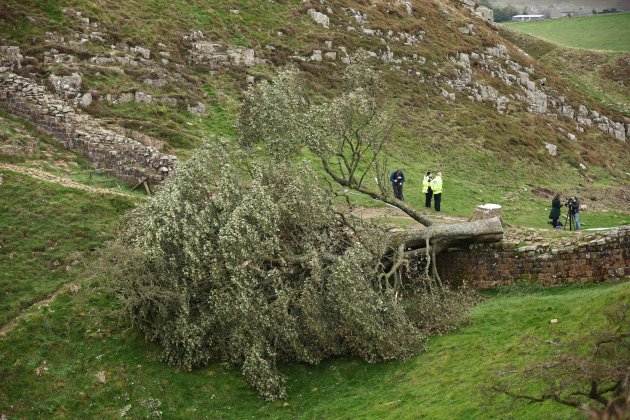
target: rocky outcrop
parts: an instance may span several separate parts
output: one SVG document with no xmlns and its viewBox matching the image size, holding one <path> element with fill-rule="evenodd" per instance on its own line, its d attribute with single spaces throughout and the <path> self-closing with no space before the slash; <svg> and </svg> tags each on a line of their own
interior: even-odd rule
<svg viewBox="0 0 630 420">
<path fill-rule="evenodd" d="M 316 9 L 309 9 L 307 12 L 308 14 L 314 22 L 326 28 L 329 28 L 330 22 L 330 21 L 329 17 L 325 14 L 315 10 Z"/>
<path fill-rule="evenodd" d="M 575 121 L 578 131 L 583 132 L 586 128 L 595 127 L 618 140 L 626 142 L 630 125 L 615 121 L 608 117 L 604 116 L 582 104 L 577 105 L 569 103 L 565 97 L 557 94 L 547 83 L 546 79 L 533 79 L 534 69 L 530 67 L 525 67 L 511 59 L 508 49 L 502 44 L 492 47 L 488 47 L 482 52 L 460 53 L 450 59 L 456 65 L 456 77 L 446 80 L 445 84 L 449 87 L 465 94 L 473 101 L 494 103 L 498 112 L 504 112 L 507 104 L 511 102 L 524 104 L 527 111 L 534 113 L 558 117 Z M 482 71 L 486 74 L 498 80 L 508 88 L 518 88 L 520 92 L 503 95 L 495 88 L 488 85 L 481 80 L 476 80 L 473 66 L 478 71 Z"/>
<path fill-rule="evenodd" d="M 54 136 L 63 142 L 64 146 L 85 156 L 98 168 L 104 169 L 112 175 L 132 184 L 144 181 L 151 183 L 158 183 L 165 179 L 175 168 L 177 160 L 174 156 L 163 154 L 153 147 L 145 145 L 135 140 L 103 126 L 95 119 L 78 111 L 67 101 L 49 92 L 41 85 L 32 80 L 5 70 L 0 72 L 0 103 L 10 112 L 25 118 L 42 130 Z"/>
<path fill-rule="evenodd" d="M 23 57 L 18 46 L 0 46 L 0 71 L 11 71 L 16 70 L 21 68 L 21 64 Z"/>
<path fill-rule="evenodd" d="M 204 34 L 200 31 L 195 31 L 184 37 L 184 41 L 189 41 L 189 59 L 191 63 L 199 65 L 206 65 L 212 68 L 218 68 L 228 65 L 249 67 L 258 64 L 262 64 L 266 61 L 257 57 L 254 49 L 228 46 L 221 43 L 206 40 Z"/>
<path fill-rule="evenodd" d="M 480 5 L 478 0 L 458 0 L 461 5 L 470 10 L 473 14 L 486 21 L 490 22 L 494 21 L 493 11 L 487 7 Z"/>
</svg>

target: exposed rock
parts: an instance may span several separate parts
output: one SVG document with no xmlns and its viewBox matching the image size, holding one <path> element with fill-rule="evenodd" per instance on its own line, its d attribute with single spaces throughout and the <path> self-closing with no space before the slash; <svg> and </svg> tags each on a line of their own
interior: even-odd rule
<svg viewBox="0 0 630 420">
<path fill-rule="evenodd" d="M 143 83 L 150 86 L 158 87 L 162 87 L 166 85 L 167 83 L 168 82 L 164 79 L 159 78 L 157 79 L 145 79 L 144 78 Z"/>
<path fill-rule="evenodd" d="M 130 102 L 134 101 L 135 96 L 134 95 L 133 93 L 127 92 L 126 93 L 122 93 L 118 98 L 117 102 L 121 104 L 129 103 Z"/>
<path fill-rule="evenodd" d="M 164 105 L 172 107 L 176 107 L 178 104 L 178 102 L 176 98 L 172 97 L 164 96 L 166 97 L 160 97 L 156 100 L 160 103 Z"/>
<path fill-rule="evenodd" d="M 136 91 L 135 94 L 134 98 L 135 102 L 140 103 L 149 104 L 153 102 L 153 98 L 151 95 L 141 91 Z"/>
<path fill-rule="evenodd" d="M 572 141 L 576 141 L 577 139 L 576 135 L 572 133 L 567 133 L 567 135 L 568 139 Z"/>
<path fill-rule="evenodd" d="M 530 112 L 543 114 L 547 112 L 548 103 L 547 100 L 547 95 L 543 92 L 534 88 L 533 90 L 528 90 L 527 95 L 528 100 L 529 104 L 528 108 Z"/>
<path fill-rule="evenodd" d="M 355 10 L 351 8 L 350 8 L 346 10 L 351 16 L 351 17 L 355 19 L 356 23 L 362 26 L 367 23 L 368 18 L 367 14 Z"/>
<path fill-rule="evenodd" d="M 463 34 L 470 35 L 474 34 L 473 28 L 474 30 L 474 25 L 472 24 L 468 24 L 464 26 L 458 28 L 458 31 Z"/>
<path fill-rule="evenodd" d="M 483 6 L 478 6 L 475 10 L 475 14 L 482 19 L 489 22 L 493 22 L 494 20 L 494 15 L 493 10 L 487 7 Z"/>
<path fill-rule="evenodd" d="M 314 9 L 309 9 L 307 12 L 309 16 L 313 19 L 314 22 L 321 25 L 326 28 L 329 28 L 330 22 L 329 17 L 326 15 Z"/>
<path fill-rule="evenodd" d="M 198 116 L 202 116 L 206 115 L 206 107 L 203 103 L 199 102 L 197 104 L 193 105 L 188 105 L 187 110 L 191 113 Z"/>
<path fill-rule="evenodd" d="M 557 150 L 557 146 L 554 144 L 548 143 L 544 143 L 549 155 L 553 156 L 557 156 L 558 151 Z"/>
<path fill-rule="evenodd" d="M 567 118 L 572 119 L 574 118 L 575 112 L 572 106 L 570 105 L 563 105 L 560 109 L 560 111 L 561 115 Z"/>
<path fill-rule="evenodd" d="M 257 58 L 254 50 L 245 48 L 236 47 L 232 48 L 219 43 L 208 41 L 197 41 L 192 43 L 190 51 L 190 58 L 193 63 L 198 64 L 208 65 L 213 68 L 216 68 L 227 65 L 244 66 L 251 66 L 264 63 L 264 60 Z M 196 34 L 195 38 L 200 36 Z"/>
<path fill-rule="evenodd" d="M 311 61 L 321 62 L 322 60 L 322 51 L 320 50 L 314 50 L 311 55 L 310 60 Z"/>
<path fill-rule="evenodd" d="M 405 7 L 406 11 L 409 16 L 413 15 L 413 9 L 412 4 L 410 0 L 397 0 L 396 3 Z"/>
<path fill-rule="evenodd" d="M 83 108 L 87 108 L 88 107 L 92 104 L 93 98 L 91 93 L 89 91 L 82 96 L 81 97 L 79 101 L 79 105 Z"/>
<path fill-rule="evenodd" d="M 72 75 L 68 76 L 57 76 L 53 74 L 49 76 L 49 80 L 54 90 L 61 95 L 66 98 L 77 95 L 81 88 L 82 82 L 81 76 L 77 73 L 73 73 Z"/>
<path fill-rule="evenodd" d="M 130 49 L 131 52 L 136 54 L 142 57 L 147 60 L 150 59 L 151 52 L 150 49 L 138 46 L 137 46 Z"/>
<path fill-rule="evenodd" d="M 229 57 L 232 63 L 237 66 L 243 65 L 246 66 L 252 66 L 262 61 L 257 61 L 255 55 L 255 51 L 252 49 L 248 49 L 238 48 L 234 49 L 230 47 L 227 51 Z"/>
<path fill-rule="evenodd" d="M 508 51 L 506 46 L 502 44 L 498 44 L 494 47 L 487 47 L 486 49 L 486 53 L 492 56 L 500 58 L 507 58 L 509 59 Z"/>
<path fill-rule="evenodd" d="M 455 99 L 456 98 L 454 93 L 450 93 L 446 90 L 445 89 L 441 89 L 441 94 L 445 99 L 449 100 L 454 101 Z"/>
<path fill-rule="evenodd" d="M 0 46 L 0 72 L 5 71 L 13 71 L 21 68 L 21 65 L 23 58 L 22 54 L 20 52 L 20 48 L 16 46 Z"/>
</svg>

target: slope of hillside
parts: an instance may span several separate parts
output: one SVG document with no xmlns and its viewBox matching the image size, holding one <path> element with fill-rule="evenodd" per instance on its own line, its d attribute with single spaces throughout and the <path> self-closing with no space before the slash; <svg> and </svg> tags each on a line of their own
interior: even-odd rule
<svg viewBox="0 0 630 420">
<path fill-rule="evenodd" d="M 608 108 L 613 109 L 624 115 L 630 115 L 630 53 L 611 52 L 566 48 L 514 30 L 510 29 L 502 29 L 501 34 L 516 44 L 545 66 L 552 69 L 577 89 Z"/>
<path fill-rule="evenodd" d="M 532 22 L 514 22 L 502 24 L 510 29 L 528 34 L 565 47 L 607 51 L 630 52 L 630 13 L 617 13 L 612 14 L 556 19 Z"/>
<path fill-rule="evenodd" d="M 95 171 L 88 162 L 97 155 L 133 174 L 120 150 L 138 152 L 132 163 L 163 175 L 154 157 L 172 153 L 185 160 L 205 138 L 236 138 L 235 123 L 243 90 L 252 83 L 267 79 L 284 65 L 296 65 L 306 78 L 313 100 L 336 93 L 342 69 L 358 49 L 367 51 L 386 82 L 388 99 L 396 117 L 390 163 L 405 170 L 408 179 L 406 195 L 412 204 L 421 208 L 420 177 L 427 169 L 442 170 L 445 176 L 444 214 L 467 217 L 481 201 L 503 204 L 505 222 L 546 228 L 550 191 L 579 194 L 590 210 L 581 216 L 586 228 L 630 223 L 629 123 L 625 108 L 609 105 L 560 77 L 551 60 L 547 66 L 522 51 L 458 1 L 420 0 L 259 1 L 205 0 L 5 0 L 0 3 L 0 255 L 0 417 L 222 417 L 416 417 L 420 414 L 431 418 L 474 417 L 571 417 L 575 411 L 547 404 L 531 405 L 484 392 L 499 372 L 546 357 L 552 349 L 547 344 L 533 345 L 534 338 L 550 336 L 549 318 L 560 318 L 559 331 L 569 337 L 599 327 L 602 307 L 629 295 L 628 284 L 544 291 L 518 296 L 493 297 L 475 309 L 470 325 L 453 334 L 432 339 L 427 353 L 404 363 L 368 365 L 352 360 L 338 360 L 313 368 L 290 365 L 289 401 L 263 403 L 230 366 L 216 364 L 193 372 L 178 372 L 159 361 L 157 351 L 120 320 L 119 309 L 93 261 L 96 253 L 115 232 L 116 223 L 141 195 L 109 175 L 106 167 Z M 95 140 L 85 133 L 82 122 L 105 130 Z M 54 302 L 28 308 L 56 291 L 60 292 Z M 55 184 L 66 178 L 84 187 Z M 354 197 L 362 207 L 376 204 L 363 198 Z M 63 149 L 54 136 L 63 137 L 70 150 Z"/>
<path fill-rule="evenodd" d="M 400 1 L 341 1 L 331 5 L 294 1 L 285 3 L 244 1 L 236 5 L 228 2 L 180 1 L 148 5 L 141 1 L 126 2 L 74 0 L 57 0 L 45 3 L 10 0 L 0 7 L 0 30 L 7 45 L 19 45 L 23 58 L 19 72 L 67 98 L 69 104 L 78 104 L 89 93 L 83 109 L 102 124 L 150 136 L 147 142 L 184 159 L 202 138 L 216 135 L 232 137 L 241 92 L 254 80 L 263 79 L 285 63 L 300 66 L 314 91 L 323 96 L 335 91 L 341 68 L 357 48 L 368 50 L 374 57 L 374 65 L 383 71 L 398 119 L 391 161 L 408 172 L 411 202 L 420 204 L 419 177 L 428 167 L 445 172 L 447 193 L 443 208 L 446 213 L 467 216 L 480 201 L 494 201 L 505 205 L 507 221 L 545 226 L 547 198 L 530 193 L 541 188 L 583 195 L 594 210 L 628 211 L 620 187 L 629 177 L 622 168 L 630 166 L 627 144 L 613 138 L 627 138 L 622 115 L 604 108 L 522 54 L 496 33 L 495 29 L 455 3 L 425 0 L 408 3 Z M 77 85 L 59 83 L 55 82 L 76 72 L 81 78 Z M 321 16 L 319 25 L 308 13 L 317 9 Z M 585 106 L 586 118 L 577 112 L 580 105 Z M 555 146 L 558 154 L 551 156 L 547 148 Z M 595 215 L 590 227 L 599 224 Z"/>
</svg>

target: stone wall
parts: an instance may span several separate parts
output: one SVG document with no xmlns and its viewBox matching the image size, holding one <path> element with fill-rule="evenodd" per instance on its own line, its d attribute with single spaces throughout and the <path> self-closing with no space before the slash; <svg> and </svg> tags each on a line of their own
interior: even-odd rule
<svg viewBox="0 0 630 420">
<path fill-rule="evenodd" d="M 160 153 L 156 148 L 141 143 L 112 129 L 103 127 L 96 119 L 75 109 L 69 102 L 47 91 L 45 87 L 31 79 L 23 77 L 11 72 L 9 66 L 0 67 L 0 104 L 10 112 L 28 120 L 40 129 L 54 136 L 63 142 L 64 146 L 85 156 L 98 168 L 103 169 L 112 175 L 132 184 L 144 181 L 154 184 L 160 182 L 175 169 L 176 157 Z"/>
<path fill-rule="evenodd" d="M 519 281 L 535 282 L 548 286 L 573 283 L 596 282 L 630 276 L 630 226 L 625 226 L 601 233 L 591 234 L 580 233 L 568 239 L 518 247 L 514 243 L 504 242 L 499 244 L 474 246 L 470 249 L 445 252 L 438 259 L 438 266 L 441 277 L 455 284 L 465 284 L 476 289 L 486 289 L 509 285 Z"/>
</svg>

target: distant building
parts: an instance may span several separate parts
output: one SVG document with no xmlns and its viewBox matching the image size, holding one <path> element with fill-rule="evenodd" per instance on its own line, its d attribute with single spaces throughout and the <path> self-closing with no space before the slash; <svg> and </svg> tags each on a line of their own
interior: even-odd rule
<svg viewBox="0 0 630 420">
<path fill-rule="evenodd" d="M 528 21 L 544 20 L 546 15 L 542 14 L 526 14 L 524 15 L 515 15 L 511 17 L 512 21 L 521 21 L 519 22 Z"/>
</svg>

